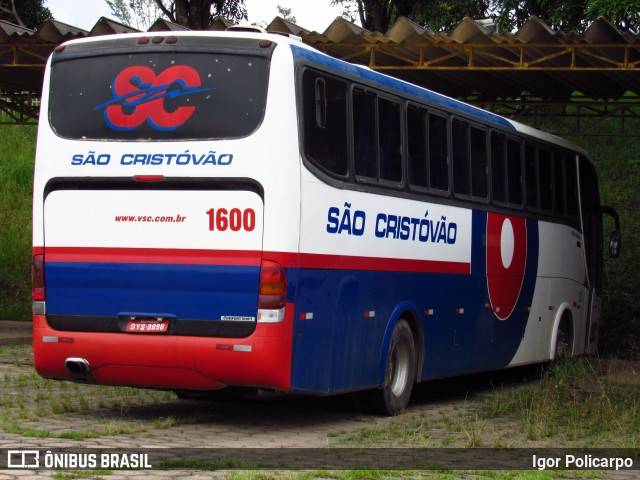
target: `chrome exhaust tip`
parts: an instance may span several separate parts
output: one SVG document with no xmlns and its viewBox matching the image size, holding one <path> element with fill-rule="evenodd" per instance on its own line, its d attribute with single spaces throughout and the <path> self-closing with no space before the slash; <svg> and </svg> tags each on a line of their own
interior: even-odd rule
<svg viewBox="0 0 640 480">
<path fill-rule="evenodd" d="M 90 373 L 91 369 L 89 362 L 86 359 L 77 357 L 69 357 L 64 362 L 65 369 L 72 375 L 76 378 L 82 378 L 86 377 Z"/>
</svg>

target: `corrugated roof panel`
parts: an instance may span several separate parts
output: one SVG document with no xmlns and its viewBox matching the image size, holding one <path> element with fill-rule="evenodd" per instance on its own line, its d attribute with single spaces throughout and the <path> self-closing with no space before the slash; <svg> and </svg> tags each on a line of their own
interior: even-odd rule
<svg viewBox="0 0 640 480">
<path fill-rule="evenodd" d="M 533 16 L 517 32 L 500 34 L 486 29 L 470 19 L 464 19 L 450 34 L 429 32 L 411 20 L 400 16 L 386 33 L 372 33 L 338 16 L 322 33 L 310 31 L 276 16 L 267 29 L 298 35 L 308 44 L 337 58 L 368 66 L 405 80 L 457 98 L 475 97 L 488 100 L 530 97 L 552 100 L 565 100 L 577 91 L 593 98 L 608 99 L 620 98 L 628 90 L 640 96 L 640 35 L 620 32 L 603 17 L 594 21 L 584 34 L 555 32 L 539 19 Z M 45 60 L 55 46 L 67 39 L 138 31 L 116 21 L 102 17 L 89 32 L 52 20 L 44 21 L 37 32 L 0 20 L 0 46 L 6 46 L 0 52 L 0 90 L 4 92 L 22 88 L 39 94 Z M 149 31 L 174 31 L 186 28 L 159 18 Z M 224 30 L 233 23 L 219 17 L 212 21 L 209 30 Z"/>
</svg>

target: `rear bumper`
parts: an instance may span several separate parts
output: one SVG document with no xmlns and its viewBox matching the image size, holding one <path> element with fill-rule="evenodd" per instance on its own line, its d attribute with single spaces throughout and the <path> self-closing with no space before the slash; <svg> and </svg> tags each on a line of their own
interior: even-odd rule
<svg viewBox="0 0 640 480">
<path fill-rule="evenodd" d="M 33 315 L 33 333 L 34 362 L 37 373 L 46 378 L 83 381 L 88 383 L 169 389 L 215 390 L 230 385 L 272 388 L 286 391 L 290 389 L 293 318 L 294 304 L 287 304 L 284 321 L 276 324 L 258 324 L 253 334 L 245 338 L 221 338 L 178 336 L 159 334 L 74 332 L 55 330 L 48 325 L 45 315 Z M 84 358 L 90 365 L 89 374 L 82 378 L 68 372 L 64 365 L 67 358 Z"/>
</svg>

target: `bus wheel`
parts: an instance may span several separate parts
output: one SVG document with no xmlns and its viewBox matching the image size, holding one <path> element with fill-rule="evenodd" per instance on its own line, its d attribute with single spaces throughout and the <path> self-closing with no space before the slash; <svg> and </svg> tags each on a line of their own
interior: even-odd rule
<svg viewBox="0 0 640 480">
<path fill-rule="evenodd" d="M 557 364 L 563 362 L 571 356 L 571 325 L 569 320 L 565 315 L 561 319 L 556 338 L 554 357 L 553 363 Z"/>
<path fill-rule="evenodd" d="M 412 330 L 406 320 L 400 319 L 394 328 L 387 356 L 384 384 L 382 388 L 359 393 L 357 399 L 357 404 L 365 410 L 375 413 L 386 415 L 396 415 L 408 405 L 413 387 L 416 371 L 416 356 L 415 345 Z"/>
</svg>

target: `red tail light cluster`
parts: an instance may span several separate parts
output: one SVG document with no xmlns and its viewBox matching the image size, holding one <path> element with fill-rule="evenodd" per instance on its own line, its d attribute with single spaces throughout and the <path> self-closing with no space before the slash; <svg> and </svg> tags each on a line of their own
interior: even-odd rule
<svg viewBox="0 0 640 480">
<path fill-rule="evenodd" d="M 286 274 L 282 266 L 275 262 L 263 260 L 261 264 L 260 275 L 259 298 L 258 309 L 269 309 L 274 310 L 284 308 L 286 301 L 286 291 L 287 289 Z"/>
<path fill-rule="evenodd" d="M 33 301 L 44 301 L 45 299 L 44 267 L 44 254 L 38 254 L 33 256 L 32 267 L 32 297 Z"/>
</svg>

